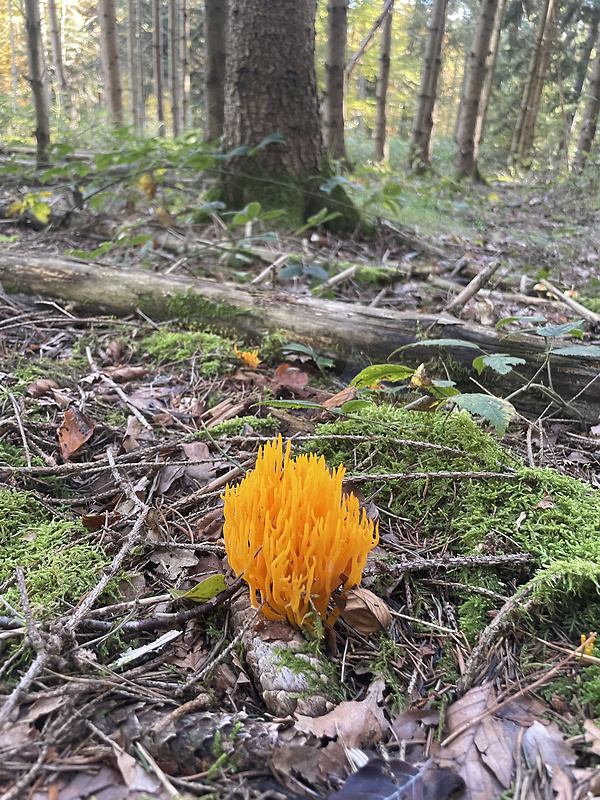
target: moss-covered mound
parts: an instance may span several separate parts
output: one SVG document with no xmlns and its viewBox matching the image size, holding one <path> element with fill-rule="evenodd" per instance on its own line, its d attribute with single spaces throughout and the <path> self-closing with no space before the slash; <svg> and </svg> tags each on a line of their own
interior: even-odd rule
<svg viewBox="0 0 600 800">
<path fill-rule="evenodd" d="M 109 560 L 101 547 L 88 541 L 77 541 L 87 533 L 80 523 L 52 518 L 30 494 L 1 488 L 0 493 L 0 585 L 12 576 L 15 567 L 20 566 L 24 569 L 27 592 L 35 619 L 44 619 L 58 613 L 65 613 L 69 608 L 63 601 L 74 604 L 97 583 L 103 567 Z M 16 586 L 12 586 L 3 595 L 12 607 L 20 607 L 19 593 Z"/>
<path fill-rule="evenodd" d="M 318 438 L 311 443 L 311 449 L 324 455 L 330 464 L 344 463 L 350 471 L 371 473 L 438 472 L 446 471 L 471 473 L 465 477 L 395 480 L 365 484 L 365 496 L 379 489 L 377 502 L 400 516 L 409 518 L 427 538 L 449 543 L 449 551 L 458 554 L 496 554 L 522 552 L 533 555 L 532 564 L 518 574 L 520 581 L 533 580 L 533 592 L 548 609 L 560 605 L 562 624 L 582 631 L 600 621 L 600 493 L 585 483 L 550 469 L 530 469 L 481 429 L 466 412 L 422 414 L 386 405 L 365 408 L 360 419 L 346 420 L 319 426 L 318 437 L 369 434 L 377 436 L 364 442 L 338 438 Z M 505 587 L 492 570 L 463 572 L 461 580 L 508 594 Z M 479 597 L 466 599 L 460 614 L 473 626 L 474 609 L 483 626 L 488 602 Z M 461 450 L 464 456 L 403 443 L 397 440 L 428 442 Z M 471 474 L 480 471 L 507 471 L 507 478 L 478 478 Z"/>
</svg>

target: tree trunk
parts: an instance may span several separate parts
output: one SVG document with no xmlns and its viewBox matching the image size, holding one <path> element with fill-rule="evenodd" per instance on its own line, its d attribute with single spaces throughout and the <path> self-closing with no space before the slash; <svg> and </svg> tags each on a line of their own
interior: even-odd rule
<svg viewBox="0 0 600 800">
<path fill-rule="evenodd" d="M 291 339 L 300 341 L 317 349 L 334 350 L 339 362 L 361 369 L 366 359 L 374 363 L 386 361 L 391 352 L 420 338 L 423 330 L 432 330 L 433 337 L 458 339 L 476 344 L 489 353 L 500 352 L 523 358 L 527 361 L 518 371 L 526 375 L 534 374 L 546 357 L 543 337 L 517 333 L 508 337 L 494 329 L 442 315 L 400 312 L 302 296 L 286 296 L 270 292 L 250 292 L 235 285 L 207 279 L 190 279 L 152 274 L 145 270 L 112 268 L 48 256 L 0 253 L 0 281 L 6 290 L 68 299 L 91 311 L 125 315 L 134 314 L 138 308 L 156 318 L 172 319 L 173 311 L 169 303 L 175 298 L 184 298 L 193 314 L 195 300 L 199 321 L 255 337 L 267 331 L 284 330 Z M 551 360 L 554 391 L 567 400 L 580 393 L 568 409 L 590 421 L 597 421 L 600 402 L 600 382 L 593 380 L 598 371 L 592 360 L 556 356 Z M 543 410 L 549 403 L 548 396 L 532 390 L 527 396 L 521 394 L 514 401 L 519 407 Z M 402 354 L 404 359 L 419 363 L 434 357 L 438 350 L 430 347 L 414 347 Z M 472 349 L 452 347 L 450 351 L 454 360 L 470 368 L 476 352 Z M 515 388 L 509 375 L 504 377 L 507 392 Z"/>
<path fill-rule="evenodd" d="M 164 114 L 163 81 L 163 53 L 162 30 L 162 5 L 161 0 L 153 0 L 153 56 L 154 88 L 157 112 L 158 132 L 161 137 L 165 135 Z"/>
<path fill-rule="evenodd" d="M 61 111 L 68 112 L 70 105 L 69 91 L 65 73 L 62 55 L 61 37 L 55 0 L 47 0 L 48 15 L 53 65 L 57 91 L 57 96 L 59 99 Z"/>
<path fill-rule="evenodd" d="M 593 63 L 588 92 L 588 98 L 583 115 L 577 145 L 577 151 L 573 163 L 573 172 L 580 175 L 584 168 L 595 137 L 600 107 L 600 36 L 596 43 L 596 56 Z"/>
<path fill-rule="evenodd" d="M 594 9 L 587 37 L 578 60 L 576 78 L 572 95 L 574 108 L 579 102 L 581 96 L 585 80 L 592 51 L 597 39 L 600 23 L 600 4 L 597 4 Z M 575 111 L 573 110 L 569 116 L 569 128 L 573 122 Z"/>
<path fill-rule="evenodd" d="M 376 108 L 373 144 L 373 156 L 375 161 L 383 161 L 387 159 L 386 132 L 387 116 L 386 118 L 387 93 L 389 81 L 392 32 L 393 10 L 392 4 L 382 24 L 380 45 L 379 68 L 376 89 Z"/>
<path fill-rule="evenodd" d="M 33 95 L 36 120 L 36 126 L 35 135 L 37 144 L 36 161 L 40 166 L 48 163 L 48 149 L 50 142 L 49 112 L 46 79 L 43 64 L 43 43 L 42 39 L 39 0 L 25 0 L 25 19 L 27 35 L 27 46 L 30 75 L 29 79 Z"/>
<path fill-rule="evenodd" d="M 455 160 L 455 166 L 459 174 L 479 178 L 477 159 L 476 136 L 477 120 L 490 63 L 490 45 L 494 28 L 498 0 L 481 0 L 467 69 L 464 93 L 459 110 Z"/>
<path fill-rule="evenodd" d="M 179 54 L 178 39 L 178 19 L 177 0 L 169 0 L 168 11 L 168 31 L 169 53 L 168 63 L 169 67 L 170 100 L 171 106 L 172 129 L 173 137 L 176 138 L 179 134 L 179 116 L 180 112 L 179 103 L 179 73 L 178 58 Z"/>
<path fill-rule="evenodd" d="M 435 0 L 431 12 L 419 93 L 412 129 L 411 141 L 408 164 L 408 168 L 420 170 L 430 165 L 432 152 L 435 107 L 437 95 L 438 83 L 442 61 L 441 57 L 444 35 L 448 0 Z"/>
<path fill-rule="evenodd" d="M 187 127 L 187 115 L 189 88 L 188 53 L 188 25 L 189 15 L 188 11 L 187 0 L 181 0 L 179 32 L 179 43 L 180 80 L 179 83 L 180 131 L 185 131 Z"/>
<path fill-rule="evenodd" d="M 145 82 L 144 78 L 145 74 L 145 63 L 143 41 L 144 33 L 142 25 L 144 7 L 141 0 L 135 0 L 137 23 L 137 30 L 135 52 L 136 62 L 137 66 L 136 71 L 136 76 L 138 82 L 136 92 L 139 104 L 138 110 L 139 114 L 139 127 L 143 130 L 145 126 L 146 116 L 146 105 Z"/>
<path fill-rule="evenodd" d="M 139 38 L 139 29 L 137 13 L 136 0 L 128 0 L 127 4 L 128 12 L 128 57 L 130 100 L 131 119 L 133 126 L 137 128 L 141 127 L 140 113 L 141 101 L 139 94 L 140 82 L 138 74 L 139 64 L 137 54 L 137 46 Z"/>
<path fill-rule="evenodd" d="M 223 134 L 227 34 L 228 0 L 205 0 L 204 6 L 205 10 L 204 24 L 205 28 L 205 103 L 206 107 L 205 140 L 210 143 L 221 138 Z"/>
<path fill-rule="evenodd" d="M 123 125 L 123 112 L 122 91 L 118 45 L 116 13 L 115 0 L 99 0 L 99 18 L 101 35 L 105 59 L 105 84 L 107 91 L 111 119 L 114 125 Z"/>
<path fill-rule="evenodd" d="M 265 0 L 230 0 L 225 98 L 224 141 L 227 150 L 246 145 L 258 145 L 268 136 L 281 133 L 286 143 L 270 142 L 251 159 L 244 159 L 244 168 L 269 175 L 288 175 L 306 178 L 319 170 L 322 156 L 314 56 L 316 0 L 281 0 L 275 5 Z"/>
<path fill-rule="evenodd" d="M 483 136 L 495 70 L 496 70 L 502 27 L 506 5 L 506 0 L 498 0 L 490 46 L 489 62 L 477 116 L 474 139 L 475 141 L 475 160 L 478 161 L 479 150 Z"/>
<path fill-rule="evenodd" d="M 554 25 L 554 0 L 545 0 L 537 31 L 536 43 L 531 58 L 525 87 L 510 149 L 509 164 L 522 164 L 529 156 L 534 137 L 535 127 L 545 76 L 549 61 Z"/>
<path fill-rule="evenodd" d="M 347 34 L 347 22 L 348 0 L 329 0 L 328 4 L 327 27 L 327 45 L 325 91 L 323 106 L 323 125 L 324 143 L 329 155 L 335 159 L 345 159 L 346 155 L 344 135 L 344 74 Z"/>
<path fill-rule="evenodd" d="M 15 54 L 15 46 L 14 29 L 12 9 L 12 4 L 11 0 L 7 0 L 7 9 L 9 25 L 9 37 L 11 53 L 11 65 L 12 87 L 12 108 L 13 114 L 16 114 L 17 109 L 18 89 L 18 78 Z"/>
</svg>

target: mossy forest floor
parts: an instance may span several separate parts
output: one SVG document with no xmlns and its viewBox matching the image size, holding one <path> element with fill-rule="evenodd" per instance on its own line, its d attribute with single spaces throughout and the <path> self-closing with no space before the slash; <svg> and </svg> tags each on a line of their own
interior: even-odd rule
<svg viewBox="0 0 600 800">
<path fill-rule="evenodd" d="M 434 759 L 421 777 L 429 797 L 444 798 L 462 787 L 430 766 L 451 770 L 466 781 L 462 796 L 476 799 L 593 797 L 600 777 L 600 647 L 593 639 L 600 626 L 600 502 L 597 429 L 555 409 L 542 419 L 516 415 L 502 439 L 486 422 L 447 406 L 427 413 L 403 408 L 419 396 L 419 389 L 385 383 L 358 393 L 364 404 L 339 411 L 351 394 L 326 353 L 315 353 L 278 335 L 238 342 L 193 320 L 161 322 L 140 314 L 119 321 L 19 296 L 2 296 L 0 313 L 0 793 L 10 800 L 135 800 L 177 797 L 247 798 L 326 797 L 339 788 L 350 771 L 347 748 L 357 747 L 418 765 Z M 222 537 L 222 489 L 252 467 L 259 445 L 279 434 L 292 438 L 294 453 L 315 452 L 347 469 L 346 486 L 379 522 L 380 541 L 364 569 L 363 584 L 379 597 L 392 616 L 382 631 L 341 622 L 283 653 L 291 633 L 278 628 L 280 674 L 292 676 L 306 667 L 309 692 L 325 698 L 321 724 L 297 710 L 281 720 L 266 701 L 235 611 L 245 592 L 227 567 Z M 365 269 L 361 279 L 374 282 L 369 297 L 427 305 L 434 283 L 380 284 L 382 271 Z M 502 316 L 516 307 L 501 292 L 468 308 L 472 317 Z M 543 308 L 549 321 L 561 324 L 576 316 L 550 296 L 533 297 L 529 314 Z M 498 233 L 493 244 L 483 236 L 462 257 L 473 272 L 501 242 Z M 296 289 L 306 291 L 321 268 L 305 259 L 287 272 Z M 593 307 L 588 251 L 572 272 Z M 552 244 L 541 236 L 531 246 L 534 278 Z M 250 254 L 235 251 L 244 281 L 259 271 Z M 531 189 L 531 199 L 501 209 L 514 219 L 543 191 Z M 361 245 L 347 238 L 336 245 L 357 260 Z M 523 253 L 513 229 L 506 265 Z M 344 297 L 355 300 L 365 291 L 356 277 Z M 582 248 L 574 232 L 567 231 L 560 247 Z M 279 686 L 296 703 L 308 693 Z M 191 599 L 179 596 L 212 577 Z M 487 204 L 500 204 L 499 190 L 487 194 Z M 458 245 L 444 234 L 434 247 Z M 568 222 L 552 218 L 552 236 Z M 568 256 L 557 247 L 552 256 L 562 263 Z"/>
</svg>

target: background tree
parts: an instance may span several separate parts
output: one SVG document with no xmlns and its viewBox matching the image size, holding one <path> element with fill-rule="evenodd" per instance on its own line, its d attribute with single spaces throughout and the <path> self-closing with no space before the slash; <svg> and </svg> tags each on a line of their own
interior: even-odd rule
<svg viewBox="0 0 600 800">
<path fill-rule="evenodd" d="M 596 42 L 596 56 L 593 63 L 588 92 L 588 96 L 581 124 L 577 145 L 577 150 L 572 168 L 575 173 L 580 174 L 583 170 L 592 147 L 597 128 L 598 116 L 600 112 L 600 36 Z"/>
<path fill-rule="evenodd" d="M 29 80 L 33 94 L 36 120 L 35 138 L 37 143 L 36 154 L 36 160 L 38 165 L 48 164 L 48 149 L 50 142 L 49 114 L 46 83 L 43 60 L 43 44 L 40 15 L 39 0 L 25 0 L 25 4 L 28 58 L 29 64 Z"/>
<path fill-rule="evenodd" d="M 117 25 L 115 0 L 99 0 L 98 10 L 100 25 L 102 50 L 104 58 L 104 74 L 110 114 L 113 124 L 123 125 L 123 112 L 122 91 L 117 33 Z"/>
<path fill-rule="evenodd" d="M 61 36 L 60 31 L 55 0 L 47 0 L 47 5 L 53 67 L 57 90 L 56 94 L 60 104 L 61 111 L 66 111 L 70 106 L 68 87 L 63 61 L 62 54 Z"/>
<path fill-rule="evenodd" d="M 344 128 L 344 75 L 347 35 L 347 22 L 348 0 L 328 0 L 327 13 L 327 53 L 325 69 L 325 89 L 323 105 L 323 128 L 324 142 L 328 153 L 335 159 L 346 159 Z"/>
<path fill-rule="evenodd" d="M 544 82 L 549 61 L 554 30 L 554 0 L 545 0 L 539 22 L 535 46 L 532 52 L 527 78 L 515 127 L 509 155 L 511 163 L 523 163 L 529 156 L 533 142 Z"/>
<path fill-rule="evenodd" d="M 498 0 L 481 0 L 478 13 L 466 74 L 464 91 L 459 110 L 456 141 L 455 166 L 459 174 L 467 175 L 475 178 L 479 177 L 478 164 L 478 149 L 476 141 L 477 118 L 481 107 L 486 78 L 490 65 L 490 46 L 496 14 Z"/>
<path fill-rule="evenodd" d="M 379 68 L 376 90 L 376 110 L 373 143 L 373 156 L 376 161 L 382 161 L 386 159 L 386 128 L 387 120 L 386 115 L 387 97 L 390 69 L 390 58 L 392 35 L 393 5 L 391 5 L 382 24 L 380 45 Z"/>
<path fill-rule="evenodd" d="M 205 140 L 212 143 L 223 135 L 227 33 L 228 6 L 231 0 L 205 0 L 204 7 L 205 73 L 205 104 L 206 108 L 205 131 Z"/>
<path fill-rule="evenodd" d="M 439 78 L 442 62 L 441 54 L 445 28 L 447 5 L 448 0 L 434 0 L 431 13 L 418 99 L 413 121 L 408 166 L 409 170 L 415 168 L 419 169 L 429 166 L 431 160 L 433 141 L 434 117 Z"/>
<path fill-rule="evenodd" d="M 273 177 L 304 181 L 320 169 L 322 158 L 322 143 L 318 112 L 317 89 L 314 59 L 316 0 L 281 0 L 275 5 L 264 0 L 229 0 L 228 51 L 225 88 L 224 145 L 228 151 L 246 145 L 256 145 L 273 134 L 282 134 L 285 143 L 271 142 L 253 157 L 230 161 L 230 169 L 224 179 L 227 197 L 234 206 L 240 207 L 250 200 L 265 201 L 278 188 L 264 180 Z"/>
<path fill-rule="evenodd" d="M 141 127 L 141 107 L 143 100 L 140 92 L 141 86 L 141 76 L 139 76 L 140 65 L 138 58 L 137 46 L 139 41 L 139 29 L 136 0 L 128 0 L 127 4 L 128 14 L 128 60 L 130 100 L 131 120 L 134 127 Z"/>
<path fill-rule="evenodd" d="M 160 0 L 152 0 L 153 28 L 153 63 L 154 85 L 154 93 L 155 97 L 159 136 L 165 136 L 164 115 L 163 72 L 162 9 Z"/>
<path fill-rule="evenodd" d="M 176 0 L 169 0 L 168 5 L 168 66 L 172 132 L 174 138 L 179 135 L 180 125 L 179 90 L 179 56 L 180 52 L 178 38 L 178 10 Z"/>
</svg>

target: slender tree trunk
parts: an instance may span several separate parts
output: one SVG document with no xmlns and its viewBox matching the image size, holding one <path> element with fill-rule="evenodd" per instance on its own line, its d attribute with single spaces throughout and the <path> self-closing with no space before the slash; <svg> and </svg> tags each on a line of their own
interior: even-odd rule
<svg viewBox="0 0 600 800">
<path fill-rule="evenodd" d="M 479 151 L 485 128 L 485 123 L 489 106 L 492 86 L 498 58 L 500 40 L 506 5 L 506 0 L 498 0 L 492 35 L 490 43 L 489 63 L 477 116 L 475 132 L 474 138 L 475 142 L 475 159 L 478 160 Z"/>
<path fill-rule="evenodd" d="M 141 100 L 138 94 L 139 87 L 137 50 L 138 34 L 138 20 L 137 15 L 136 0 L 128 0 L 127 4 L 128 12 L 128 58 L 130 101 L 131 119 L 133 126 L 137 128 L 141 127 L 140 122 L 140 110 Z"/>
<path fill-rule="evenodd" d="M 146 104 L 144 74 L 145 74 L 143 54 L 142 37 L 143 33 L 142 26 L 142 4 L 141 0 L 133 0 L 135 4 L 136 28 L 134 55 L 136 65 L 135 69 L 136 85 L 135 94 L 137 99 L 138 117 L 137 124 L 140 129 L 143 129 L 145 125 L 145 102 Z"/>
<path fill-rule="evenodd" d="M 189 88 L 188 47 L 188 23 L 189 17 L 187 0 L 181 0 L 179 32 L 179 43 L 180 80 L 179 83 L 180 130 L 185 131 L 187 127 L 187 115 Z"/>
<path fill-rule="evenodd" d="M 329 154 L 335 159 L 345 159 L 346 155 L 344 135 L 344 72 L 347 36 L 347 22 L 348 0 L 328 0 L 327 29 L 327 45 L 325 89 L 323 108 L 323 126 L 324 144 Z"/>
<path fill-rule="evenodd" d="M 159 136 L 165 136 L 164 113 L 163 82 L 163 54 L 162 31 L 162 13 L 161 0 L 153 0 L 153 59 L 154 81 L 154 88 L 156 103 L 159 132 Z"/>
<path fill-rule="evenodd" d="M 205 97 L 206 107 L 205 140 L 212 143 L 223 135 L 224 117 L 227 34 L 228 6 L 232 0 L 205 0 L 204 6 L 205 10 L 204 24 L 205 28 Z M 265 53 L 265 59 L 269 58 L 268 49 Z M 231 44 L 235 48 L 235 43 Z"/>
<path fill-rule="evenodd" d="M 442 61 L 441 57 L 444 34 L 448 0 L 435 0 L 431 12 L 418 100 L 412 127 L 411 142 L 408 164 L 409 169 L 415 168 L 420 169 L 430 165 L 432 152 L 434 121 L 434 113 Z"/>
<path fill-rule="evenodd" d="M 105 83 L 107 90 L 110 114 L 113 124 L 118 125 L 123 125 L 123 112 L 122 91 L 117 33 L 116 10 L 115 0 L 99 0 L 99 20 L 105 58 Z"/>
<path fill-rule="evenodd" d="M 61 36 L 55 0 L 47 0 L 48 15 L 54 73 L 57 87 L 57 95 L 60 101 L 60 106 L 62 111 L 68 112 L 70 105 L 67 80 L 66 79 L 62 55 Z"/>
<path fill-rule="evenodd" d="M 37 144 L 36 159 L 39 166 L 48 164 L 48 149 L 50 142 L 49 111 L 46 81 L 43 63 L 43 42 L 42 38 L 39 0 L 25 0 L 25 19 L 27 35 L 27 46 L 29 66 L 29 79 L 33 95 L 36 119 L 36 128 L 35 133 Z"/>
<path fill-rule="evenodd" d="M 450 136 L 452 131 L 456 131 L 456 110 L 457 106 L 455 99 L 459 82 L 459 69 L 461 64 L 461 60 L 457 56 L 454 60 L 450 90 L 450 106 L 447 117 L 445 129 L 446 138 Z"/>
<path fill-rule="evenodd" d="M 525 87 L 510 149 L 509 161 L 511 164 L 522 163 L 528 158 L 533 142 L 535 127 L 545 76 L 549 61 L 554 25 L 554 0 L 545 0 L 537 31 L 536 43 L 531 58 Z"/>
<path fill-rule="evenodd" d="M 481 104 L 487 74 L 490 64 L 490 45 L 494 28 L 498 0 L 481 0 L 466 73 L 464 92 L 459 109 L 455 158 L 455 167 L 459 173 L 477 178 L 479 176 L 477 160 L 478 154 L 475 141 L 478 115 Z"/>
<path fill-rule="evenodd" d="M 595 5 L 594 14 L 591 20 L 589 31 L 578 61 L 576 79 L 573 89 L 573 100 L 576 105 L 580 99 L 592 51 L 595 43 L 597 39 L 600 22 L 600 5 Z M 574 112 L 571 116 L 571 122 L 574 115 Z"/>
<path fill-rule="evenodd" d="M 172 128 L 173 137 L 176 138 L 179 134 L 179 116 L 180 112 L 179 103 L 179 68 L 178 63 L 179 59 L 178 24 L 178 12 L 176 0 L 169 0 L 168 11 L 169 9 L 168 25 L 169 59 L 168 57 L 170 93 Z"/>
<path fill-rule="evenodd" d="M 595 137 L 600 107 L 600 36 L 596 42 L 596 56 L 593 63 L 588 92 L 588 98 L 583 115 L 577 145 L 577 151 L 573 163 L 573 171 L 580 175 L 584 168 Z"/>
<path fill-rule="evenodd" d="M 380 45 L 379 68 L 376 90 L 376 108 L 373 143 L 373 156 L 376 161 L 382 161 L 386 159 L 386 129 L 387 119 L 386 115 L 387 93 L 389 81 L 392 32 L 393 6 L 391 6 L 382 25 Z"/>
<path fill-rule="evenodd" d="M 8 0 L 7 7 L 9 26 L 9 35 L 11 54 L 11 65 L 12 87 L 12 108 L 13 114 L 16 114 L 17 107 L 18 87 L 18 79 L 15 54 L 15 46 L 14 29 L 12 9 L 12 5 L 11 0 Z"/>
</svg>

